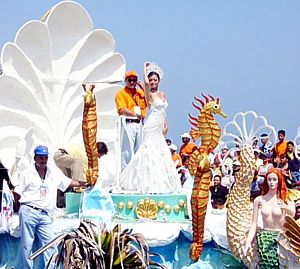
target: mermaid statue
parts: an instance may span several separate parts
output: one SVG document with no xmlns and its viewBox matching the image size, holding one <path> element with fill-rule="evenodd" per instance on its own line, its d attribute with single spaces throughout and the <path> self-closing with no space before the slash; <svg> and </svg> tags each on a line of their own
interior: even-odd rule
<svg viewBox="0 0 300 269">
<path fill-rule="evenodd" d="M 289 195 L 280 171 L 276 169 L 268 171 L 262 186 L 262 195 L 255 198 L 252 213 L 250 198 L 250 187 L 254 176 L 255 168 L 255 162 L 252 144 L 262 131 L 266 133 L 275 140 L 276 138 L 276 132 L 274 128 L 268 124 L 266 119 L 252 111 L 244 113 L 238 113 L 234 116 L 234 120 L 228 123 L 224 126 L 222 139 L 228 143 L 234 143 L 240 154 L 241 169 L 235 178 L 235 182 L 227 201 L 227 223 L 226 227 L 227 231 L 228 246 L 233 255 L 242 261 L 249 268 L 300 268 L 300 228 L 292 217 L 294 213 L 295 209 L 294 203 Z M 260 214 L 262 218 L 262 229 L 258 227 L 258 221 Z M 253 120 L 251 125 L 249 118 Z"/>
<path fill-rule="evenodd" d="M 287 189 L 283 175 L 279 169 L 273 169 L 275 168 L 269 170 L 262 185 L 262 195 L 255 198 L 253 209 L 253 216 L 244 251 L 246 255 L 251 246 L 253 240 L 256 235 L 258 253 L 259 255 L 259 268 L 279 268 L 279 260 L 277 254 L 277 238 L 284 225 L 286 215 L 293 216 L 295 212 L 295 205 L 289 198 L 287 194 Z M 258 231 L 257 227 L 259 208 L 261 212 L 263 224 L 263 229 Z"/>
</svg>

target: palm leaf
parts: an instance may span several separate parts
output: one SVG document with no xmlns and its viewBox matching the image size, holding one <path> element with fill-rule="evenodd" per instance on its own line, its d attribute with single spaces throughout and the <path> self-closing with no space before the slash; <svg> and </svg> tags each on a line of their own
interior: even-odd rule
<svg viewBox="0 0 300 269">
<path fill-rule="evenodd" d="M 150 254 L 149 250 L 149 246 L 142 234 L 132 234 L 132 229 L 126 229 L 121 231 L 121 225 L 116 225 L 112 231 L 107 231 L 105 227 L 101 227 L 96 233 L 97 226 L 88 221 L 82 221 L 78 229 L 75 229 L 69 233 L 60 235 L 34 253 L 29 257 L 32 259 L 36 257 L 55 244 L 59 244 L 60 250 L 56 256 L 52 256 L 48 266 L 50 265 L 51 260 L 55 259 L 56 269 L 62 264 L 63 268 L 77 269 L 107 269 L 142 268 L 149 268 L 150 264 L 154 268 L 166 268 L 164 258 L 158 254 Z M 163 263 L 154 262 L 149 259 L 153 256 L 159 256 Z"/>
</svg>

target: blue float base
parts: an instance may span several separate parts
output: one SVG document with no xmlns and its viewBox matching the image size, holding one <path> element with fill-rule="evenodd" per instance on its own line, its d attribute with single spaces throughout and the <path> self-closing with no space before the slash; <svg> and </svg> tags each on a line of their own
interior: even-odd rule
<svg viewBox="0 0 300 269">
<path fill-rule="evenodd" d="M 190 240 L 186 238 L 182 232 L 181 232 L 177 240 L 172 243 L 168 245 L 156 247 L 151 247 L 150 250 L 153 253 L 158 253 L 163 256 L 169 269 L 190 268 L 207 268 L 211 269 L 224 268 L 220 253 L 215 249 L 219 248 L 213 241 L 204 244 L 203 251 L 201 258 L 197 263 L 192 263 L 189 257 L 189 252 Z M 20 240 L 21 239 L 13 237 L 8 234 L 0 234 L 0 269 L 9 269 L 13 268 L 18 269 L 22 269 L 21 251 Z M 44 268 L 42 259 L 38 257 L 34 262 L 35 266 L 33 267 L 36 269 Z M 156 261 L 161 262 L 159 257 L 151 258 Z M 35 248 L 38 246 L 35 244 Z"/>
</svg>

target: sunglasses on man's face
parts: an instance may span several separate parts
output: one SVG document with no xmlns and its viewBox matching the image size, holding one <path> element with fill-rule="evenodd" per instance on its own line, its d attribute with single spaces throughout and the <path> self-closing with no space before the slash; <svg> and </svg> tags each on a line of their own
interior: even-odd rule
<svg viewBox="0 0 300 269">
<path fill-rule="evenodd" d="M 130 82 L 137 82 L 137 79 L 130 79 L 129 77 L 128 82 L 132 83 Z"/>
</svg>

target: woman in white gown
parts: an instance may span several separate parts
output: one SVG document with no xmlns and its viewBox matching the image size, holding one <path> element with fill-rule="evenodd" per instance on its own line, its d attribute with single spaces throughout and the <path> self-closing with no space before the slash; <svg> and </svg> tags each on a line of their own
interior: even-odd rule
<svg viewBox="0 0 300 269">
<path fill-rule="evenodd" d="M 144 68 L 145 91 L 145 95 L 148 107 L 150 108 L 150 113 L 143 128 L 143 140 L 138 150 L 120 176 L 119 180 L 121 189 L 125 192 L 145 194 L 152 193 L 168 193 L 175 192 L 180 190 L 180 181 L 178 173 L 171 158 L 171 153 L 165 141 L 165 136 L 167 131 L 166 116 L 167 101 L 166 101 L 164 93 L 158 90 L 159 83 L 162 76 L 162 71 L 156 64 L 150 63 L 145 63 Z"/>
</svg>

